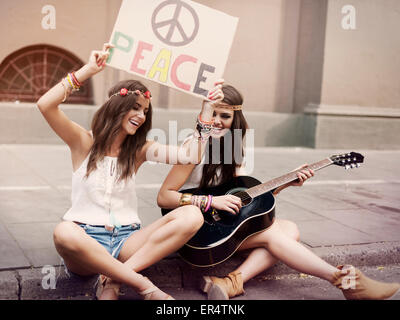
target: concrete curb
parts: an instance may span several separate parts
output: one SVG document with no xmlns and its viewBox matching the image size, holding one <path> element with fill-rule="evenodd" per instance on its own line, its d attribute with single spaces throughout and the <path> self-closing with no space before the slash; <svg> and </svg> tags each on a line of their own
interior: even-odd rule
<svg viewBox="0 0 400 320">
<path fill-rule="evenodd" d="M 57 266 L 53 268 L 41 268 L 19 269 L 0 272 L 0 300 L 25 300 L 94 299 L 95 285 L 97 277 L 82 278 L 66 275 L 63 267 Z M 193 267 L 184 262 L 175 254 L 171 255 L 163 260 L 142 272 L 142 274 L 148 277 L 158 286 L 162 288 L 175 288 L 191 290 L 197 288 L 198 282 L 202 275 L 209 274 L 219 276 L 225 275 L 236 268 L 243 260 L 247 252 L 235 255 L 224 263 L 214 267 L 200 268 Z M 320 247 L 311 249 L 320 257 L 332 265 L 351 264 L 357 267 L 366 266 L 378 266 L 400 264 L 400 242 L 385 242 L 345 246 Z M 267 279 L 290 274 L 294 274 L 298 272 L 281 263 L 279 263 L 267 271 L 257 276 L 256 279 Z M 139 299 L 132 289 L 123 286 L 121 290 L 125 297 L 131 299 Z M 55 282 L 49 281 L 53 277 Z"/>
</svg>

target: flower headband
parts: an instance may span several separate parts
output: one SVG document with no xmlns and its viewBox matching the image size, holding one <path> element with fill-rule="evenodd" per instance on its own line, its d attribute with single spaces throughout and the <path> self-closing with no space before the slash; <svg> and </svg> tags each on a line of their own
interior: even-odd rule
<svg viewBox="0 0 400 320">
<path fill-rule="evenodd" d="M 139 90 L 131 91 L 125 88 L 122 88 L 120 91 L 110 96 L 110 98 L 114 96 L 115 96 L 119 95 L 124 97 L 125 96 L 132 94 L 137 94 L 135 95 L 143 94 L 143 95 L 146 99 L 150 99 L 152 97 L 150 91 L 143 92 Z"/>
</svg>

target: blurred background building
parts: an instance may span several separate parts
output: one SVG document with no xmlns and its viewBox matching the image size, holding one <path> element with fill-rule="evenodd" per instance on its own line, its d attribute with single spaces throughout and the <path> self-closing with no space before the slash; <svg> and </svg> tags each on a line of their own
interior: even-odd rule
<svg viewBox="0 0 400 320">
<path fill-rule="evenodd" d="M 400 149 L 400 1 L 392 0 L 197 0 L 197 2 L 240 18 L 224 77 L 226 81 L 239 89 L 245 97 L 244 112 L 255 132 L 255 146 L 304 146 L 318 148 L 343 148 Z M 40 96 L 69 72 L 86 63 L 91 51 L 102 48 L 103 43 L 109 40 L 122 0 L 1 0 L 0 5 L 0 25 L 2 44 L 0 48 L 0 143 L 60 143 L 58 139 L 42 118 L 34 104 Z M 195 116 L 201 105 L 201 100 L 184 93 L 138 78 L 150 87 L 153 95 L 153 106 L 157 109 L 153 117 L 153 127 L 168 130 L 168 120 L 178 121 L 178 129 L 193 127 Z M 119 80 L 136 77 L 131 74 L 110 68 L 86 82 L 83 90 L 73 96 L 61 107 L 73 120 L 88 128 L 94 112 L 106 99 L 108 89 Z M 41 11 L 48 4 L 55 8 L 55 29 L 42 28 L 42 21 L 46 14 Z"/>
</svg>

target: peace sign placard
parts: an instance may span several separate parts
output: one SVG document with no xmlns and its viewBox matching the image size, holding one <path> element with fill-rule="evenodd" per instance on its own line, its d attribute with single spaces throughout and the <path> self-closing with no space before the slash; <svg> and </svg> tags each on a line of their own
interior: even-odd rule
<svg viewBox="0 0 400 320">
<path fill-rule="evenodd" d="M 120 10 L 110 41 L 116 47 L 110 50 L 108 65 L 146 78 L 168 86 L 203 98 L 213 86 L 216 80 L 223 78 L 223 74 L 239 19 L 189 0 L 123 0 Z"/>
</svg>

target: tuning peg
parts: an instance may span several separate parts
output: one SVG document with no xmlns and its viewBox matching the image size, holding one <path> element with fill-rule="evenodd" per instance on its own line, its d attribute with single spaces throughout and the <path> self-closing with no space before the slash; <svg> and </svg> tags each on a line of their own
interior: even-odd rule
<svg viewBox="0 0 400 320">
<path fill-rule="evenodd" d="M 349 165 L 345 165 L 345 170 L 347 170 L 351 168 L 351 166 Z"/>
<path fill-rule="evenodd" d="M 362 164 L 358 163 L 356 165 L 358 169 L 361 165 Z"/>
<path fill-rule="evenodd" d="M 356 168 L 357 167 L 356 164 L 352 163 L 351 166 L 351 168 Z"/>
</svg>

